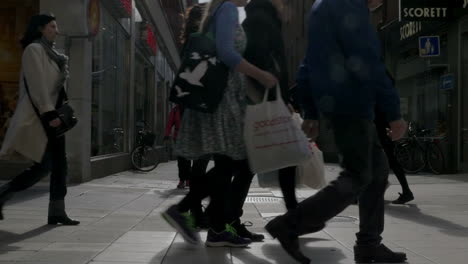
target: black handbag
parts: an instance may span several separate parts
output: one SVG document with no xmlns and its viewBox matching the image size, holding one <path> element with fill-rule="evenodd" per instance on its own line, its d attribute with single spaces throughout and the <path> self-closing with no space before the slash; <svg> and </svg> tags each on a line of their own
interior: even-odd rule
<svg viewBox="0 0 468 264">
<path fill-rule="evenodd" d="M 208 26 L 206 26 L 202 32 L 191 34 L 185 47 L 182 53 L 182 62 L 171 88 L 169 100 L 184 107 L 201 112 L 209 113 L 213 113 L 217 108 L 222 99 L 227 85 L 229 70 L 228 66 L 218 59 L 215 39 L 213 34 L 208 31 Z M 217 9 L 210 18 L 207 24 L 210 25 L 217 11 Z"/>
<path fill-rule="evenodd" d="M 57 138 L 63 136 L 67 132 L 73 128 L 78 122 L 78 120 L 74 114 L 74 110 L 68 103 L 68 97 L 64 87 L 61 89 L 56 106 L 56 110 L 58 117 L 61 121 L 61 125 L 57 127 L 51 127 L 49 124 L 49 120 L 45 119 L 44 115 L 41 115 L 38 109 L 34 104 L 29 89 L 26 79 L 24 77 L 24 82 L 27 93 L 30 100 L 33 108 L 41 122 L 48 137 L 51 138 Z"/>
</svg>

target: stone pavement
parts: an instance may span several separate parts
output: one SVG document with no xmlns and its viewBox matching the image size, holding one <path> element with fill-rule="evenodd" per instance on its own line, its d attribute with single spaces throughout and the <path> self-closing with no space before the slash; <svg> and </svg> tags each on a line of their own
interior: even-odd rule
<svg viewBox="0 0 468 264">
<path fill-rule="evenodd" d="M 268 236 L 264 243 L 254 243 L 249 249 L 210 248 L 189 246 L 160 218 L 160 212 L 179 200 L 187 191 L 174 189 L 177 183 L 177 168 L 174 162 L 162 164 L 152 173 L 125 172 L 70 187 L 66 202 L 69 214 L 83 223 L 78 227 L 53 227 L 45 225 L 48 199 L 48 187 L 45 181 L 31 189 L 17 195 L 6 205 L 5 212 L 6 219 L 0 222 L 0 264 L 20 263 L 25 264 L 129 264 L 152 263 L 177 264 L 181 263 L 242 264 L 295 263 L 282 249 L 277 241 Z M 417 200 L 406 206 L 387 205 L 384 241 L 389 247 L 407 252 L 410 264 L 468 264 L 468 174 L 454 175 L 417 175 L 408 177 Z M 304 253 L 311 258 L 313 264 L 354 263 L 352 249 L 358 225 L 358 211 L 356 206 L 351 206 L 337 217 L 321 232 L 300 238 Z M 255 180 L 244 208 L 245 214 L 242 220 L 254 223 L 251 230 L 261 232 L 268 219 L 285 211 L 278 189 L 262 189 Z M 394 200 L 400 190 L 395 178 L 391 176 L 392 185 L 387 191 L 386 200 Z M 327 166 L 327 177 L 332 179 L 338 171 L 337 166 Z M 316 192 L 306 188 L 298 190 L 298 196 L 304 198 Z"/>
</svg>

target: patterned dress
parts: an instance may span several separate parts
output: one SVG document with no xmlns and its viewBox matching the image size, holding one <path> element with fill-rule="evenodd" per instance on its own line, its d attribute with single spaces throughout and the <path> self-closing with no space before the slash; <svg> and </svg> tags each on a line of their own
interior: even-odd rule
<svg viewBox="0 0 468 264">
<path fill-rule="evenodd" d="M 214 154 L 224 155 L 236 160 L 246 159 L 246 150 L 243 135 L 245 111 L 247 104 L 245 88 L 246 84 L 244 75 L 238 72 L 232 70 L 229 74 L 227 87 L 221 102 L 217 109 L 214 113 L 204 113 L 186 109 L 183 114 L 181 126 L 175 147 L 175 155 L 191 159 L 208 158 Z M 235 46 L 236 50 L 242 54 L 246 46 L 246 37 L 241 25 L 236 30 Z"/>
</svg>

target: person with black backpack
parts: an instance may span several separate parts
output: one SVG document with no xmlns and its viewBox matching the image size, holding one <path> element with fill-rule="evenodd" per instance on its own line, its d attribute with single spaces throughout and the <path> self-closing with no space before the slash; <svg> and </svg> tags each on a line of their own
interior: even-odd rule
<svg viewBox="0 0 468 264">
<path fill-rule="evenodd" d="M 218 106 L 213 112 L 204 112 L 188 108 L 184 112 L 175 150 L 175 154 L 190 159 L 213 158 L 215 165 L 212 171 L 214 175 L 210 180 L 213 187 L 210 189 L 211 204 L 208 236 L 206 242 L 206 246 L 217 247 L 221 246 L 244 247 L 250 244 L 252 240 L 241 237 L 229 222 L 229 199 L 235 162 L 248 159 L 243 134 L 243 126 L 246 108 L 245 75 L 255 78 L 266 87 L 274 87 L 278 80 L 270 73 L 260 69 L 251 64 L 241 56 L 246 44 L 245 34 L 239 22 L 238 8 L 247 5 L 247 0 L 212 0 L 206 9 L 205 16 L 200 27 L 200 31 L 212 35 L 216 44 L 217 57 L 198 66 L 202 69 L 210 63 L 218 64 L 218 59 L 228 67 L 228 76 L 227 83 Z M 182 214 L 176 204 L 163 213 L 163 217 L 191 243 L 198 243 L 200 239 L 193 229 L 187 216 Z M 194 76 L 199 70 L 183 72 L 186 80 L 197 83 L 203 77 L 198 75 Z M 197 53 L 189 55 L 197 57 Z"/>
</svg>

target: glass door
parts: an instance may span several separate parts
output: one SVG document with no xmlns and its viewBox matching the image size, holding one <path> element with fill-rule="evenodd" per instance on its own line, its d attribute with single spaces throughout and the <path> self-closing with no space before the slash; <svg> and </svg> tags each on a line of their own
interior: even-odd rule
<svg viewBox="0 0 468 264">
<path fill-rule="evenodd" d="M 463 171 L 468 171 L 468 19 L 462 22 L 461 29 L 461 56 L 460 54 L 461 63 L 460 76 L 461 80 L 460 95 L 461 110 L 460 131 L 460 166 Z"/>
</svg>

